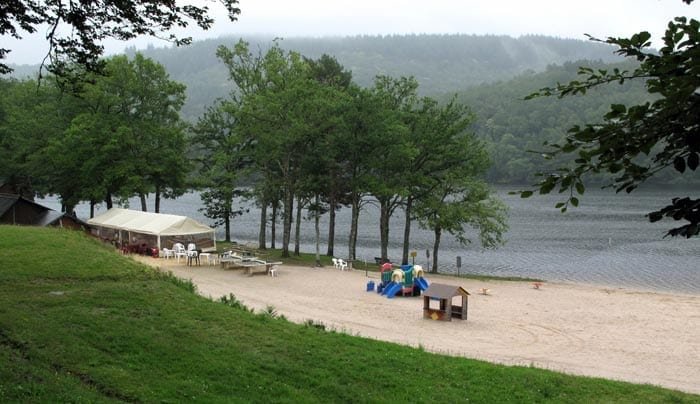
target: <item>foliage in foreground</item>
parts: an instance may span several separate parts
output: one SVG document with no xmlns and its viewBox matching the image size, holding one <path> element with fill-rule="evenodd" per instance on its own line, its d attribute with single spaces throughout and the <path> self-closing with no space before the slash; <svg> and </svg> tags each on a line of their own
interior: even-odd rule
<svg viewBox="0 0 700 404">
<path fill-rule="evenodd" d="M 172 402 L 176 401 L 317 402 L 454 402 L 466 400 L 480 402 L 700 402 L 700 397 L 654 387 L 565 375 L 533 368 L 500 366 L 477 361 L 432 354 L 413 348 L 324 331 L 324 325 L 310 320 L 302 326 L 277 318 L 272 307 L 262 314 L 251 313 L 232 296 L 217 302 L 195 295 L 190 287 L 116 254 L 112 249 L 76 233 L 59 230 L 0 226 L 0 258 L 4 264 L 0 273 L 0 401 L 80 402 L 113 401 Z"/>
<path fill-rule="evenodd" d="M 89 71 L 98 71 L 103 66 L 100 59 L 104 51 L 103 41 L 108 39 L 127 40 L 143 35 L 161 37 L 174 28 L 186 28 L 192 23 L 205 30 L 210 28 L 214 22 L 207 7 L 199 7 L 193 4 L 179 4 L 167 1 L 134 0 L 126 2 L 117 2 L 97 0 L 65 3 L 61 1 L 35 0 L 18 0 L 3 3 L 2 13 L 0 13 L 0 36 L 21 39 L 23 35 L 37 32 L 45 29 L 48 46 L 46 57 L 50 61 L 49 70 L 60 75 L 67 75 L 73 71 L 67 67 L 68 62 L 74 62 Z M 234 21 L 241 10 L 236 7 L 238 0 L 219 0 L 226 8 L 229 20 Z M 10 73 L 12 69 L 6 65 L 4 60 L 11 51 L 5 48 L 0 48 L 0 74 Z M 177 45 L 191 44 L 191 38 L 170 33 L 166 38 Z"/>
<path fill-rule="evenodd" d="M 700 164 L 700 71 L 700 20 L 677 17 L 668 24 L 663 40 L 664 46 L 657 52 L 651 49 L 651 35 L 645 31 L 628 38 L 609 38 L 605 40 L 593 40 L 617 46 L 617 54 L 639 61 L 639 66 L 631 71 L 616 69 L 609 70 L 581 67 L 579 71 L 580 79 L 551 88 L 543 88 L 529 97 L 556 95 L 562 97 L 585 93 L 590 90 L 609 83 L 623 84 L 632 80 L 643 80 L 647 91 L 655 100 L 628 107 L 621 104 L 612 104 L 602 123 L 572 126 L 564 142 L 549 145 L 551 151 L 545 157 L 566 156 L 573 161 L 571 165 L 542 175 L 542 179 L 536 186 L 540 194 L 546 194 L 558 187 L 560 192 L 568 192 L 568 197 L 557 205 L 563 212 L 570 206 L 578 206 L 578 196 L 585 192 L 584 179 L 588 176 L 607 172 L 613 176 L 606 186 L 629 193 L 663 170 L 673 168 L 678 176 L 687 172 L 697 178 L 697 169 Z M 651 223 L 667 218 L 683 223 L 668 231 L 667 235 L 690 238 L 700 234 L 700 199 L 687 197 L 673 197 L 670 204 L 648 214 Z M 520 193 L 524 198 L 532 195 L 534 191 L 525 191 Z M 694 0 L 683 0 L 689 4 Z"/>
</svg>

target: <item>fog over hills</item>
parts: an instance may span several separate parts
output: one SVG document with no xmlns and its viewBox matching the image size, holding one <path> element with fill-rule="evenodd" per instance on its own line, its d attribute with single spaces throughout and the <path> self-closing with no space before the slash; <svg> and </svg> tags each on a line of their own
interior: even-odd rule
<svg viewBox="0 0 700 404">
<path fill-rule="evenodd" d="M 324 54 L 332 55 L 344 66 L 353 72 L 354 81 L 363 86 L 371 85 L 373 78 L 379 74 L 416 77 L 420 84 L 419 93 L 431 95 L 456 92 L 480 84 L 506 80 L 527 71 L 537 72 L 545 70 L 547 66 L 585 59 L 606 62 L 620 62 L 620 58 L 613 53 L 614 49 L 607 45 L 588 41 L 531 35 L 515 38 L 506 36 L 448 35 L 426 34 L 416 35 L 364 36 L 307 38 L 300 37 L 279 39 L 281 48 L 296 51 L 309 58 L 317 58 Z M 184 118 L 194 121 L 216 98 L 225 96 L 234 87 L 228 81 L 226 68 L 215 56 L 216 48 L 221 45 L 231 47 L 241 38 L 228 36 L 196 42 L 186 47 L 150 48 L 138 51 L 164 65 L 172 78 L 187 85 L 188 99 L 183 111 Z M 242 38 L 250 43 L 252 50 L 259 49 L 263 52 L 270 47 L 275 37 L 250 36 Z M 22 77 L 32 74 L 36 67 L 20 66 L 14 75 Z M 129 48 L 127 54 L 134 54 L 137 49 Z"/>
</svg>

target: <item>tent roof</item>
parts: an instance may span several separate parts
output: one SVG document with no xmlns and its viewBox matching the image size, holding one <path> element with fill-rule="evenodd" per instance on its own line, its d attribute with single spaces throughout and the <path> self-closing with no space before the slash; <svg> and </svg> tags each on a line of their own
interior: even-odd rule
<svg viewBox="0 0 700 404">
<path fill-rule="evenodd" d="M 133 210 L 118 208 L 112 208 L 106 212 L 91 219 L 86 222 L 90 225 L 124 230 L 146 234 L 161 235 L 179 235 L 209 233 L 215 231 L 210 227 L 202 224 L 188 217 L 184 216 L 137 211 Z"/>
</svg>

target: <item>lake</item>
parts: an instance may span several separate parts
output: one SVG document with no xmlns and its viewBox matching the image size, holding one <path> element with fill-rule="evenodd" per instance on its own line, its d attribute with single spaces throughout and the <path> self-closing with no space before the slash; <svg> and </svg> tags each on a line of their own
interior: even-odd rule
<svg viewBox="0 0 700 404">
<path fill-rule="evenodd" d="M 591 188 L 585 194 L 579 207 L 563 214 L 554 208 L 558 195 L 536 196 L 526 199 L 507 194 L 512 188 L 498 188 L 498 194 L 510 208 L 507 243 L 496 250 L 484 250 L 478 244 L 478 237 L 473 237 L 474 244 L 462 246 L 448 234 L 443 235 L 439 254 L 440 272 L 457 273 L 456 257 L 461 256 L 461 273 L 542 278 L 546 280 L 598 284 L 607 286 L 692 293 L 700 293 L 700 239 L 663 238 L 665 231 L 674 225 L 673 220 L 650 224 L 644 214 L 668 204 L 672 196 L 695 196 L 698 190 L 639 190 L 629 195 Z M 368 205 L 361 215 L 357 250 L 359 259 L 373 265 L 375 256 L 379 256 L 379 212 L 376 206 Z M 259 209 L 248 203 L 249 213 L 235 219 L 232 226 L 232 238 L 240 243 L 257 244 Z M 174 200 L 162 200 L 161 212 L 186 215 L 208 224 L 213 223 L 197 210 L 202 206 L 198 194 L 192 193 Z M 433 232 L 412 226 L 411 249 L 417 251 L 416 263 L 427 267 L 426 249 L 432 254 Z M 340 257 L 346 257 L 350 222 L 350 209 L 342 209 L 337 214 L 335 254 Z M 389 258 L 400 260 L 403 234 L 403 219 L 400 211 L 391 221 Z M 315 252 L 313 220 L 301 223 L 301 251 Z M 38 202 L 60 211 L 60 205 L 55 198 L 47 198 Z M 88 219 L 90 207 L 84 204 L 76 208 L 79 218 Z M 327 233 L 327 214 L 322 220 L 322 242 Z M 281 245 L 282 234 L 280 221 L 278 221 L 277 248 Z M 132 208 L 139 209 L 141 204 L 135 199 L 129 202 Z M 219 237 L 223 238 L 223 229 L 217 229 Z M 326 246 L 323 242 L 321 252 L 325 254 Z M 96 212 L 105 211 L 102 204 Z M 154 205 L 150 199 L 149 210 Z"/>
</svg>

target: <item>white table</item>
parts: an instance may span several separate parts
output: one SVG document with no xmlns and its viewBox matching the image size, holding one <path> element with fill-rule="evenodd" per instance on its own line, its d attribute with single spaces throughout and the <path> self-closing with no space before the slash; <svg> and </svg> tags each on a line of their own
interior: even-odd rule
<svg viewBox="0 0 700 404">
<path fill-rule="evenodd" d="M 203 252 L 204 253 L 200 253 L 199 255 L 201 259 L 206 259 L 208 265 L 214 265 L 216 262 L 216 254 L 207 253 Z"/>
</svg>

